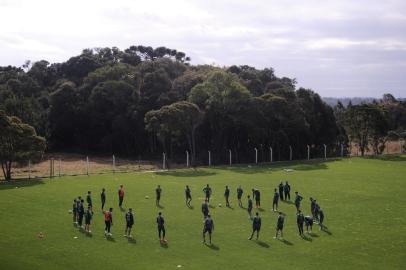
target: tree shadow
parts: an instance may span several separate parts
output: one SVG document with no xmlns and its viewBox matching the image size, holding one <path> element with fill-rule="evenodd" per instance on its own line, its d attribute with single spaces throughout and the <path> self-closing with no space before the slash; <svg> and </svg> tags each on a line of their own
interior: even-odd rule
<svg viewBox="0 0 406 270">
<path fill-rule="evenodd" d="M 197 170 L 180 169 L 182 170 L 167 171 L 163 172 L 155 172 L 156 175 L 168 176 L 183 177 L 196 177 L 211 176 L 216 174 L 218 173 L 211 171 L 195 169 Z"/>
<path fill-rule="evenodd" d="M 0 179 L 0 190 L 15 189 L 22 188 L 26 188 L 34 186 L 39 185 L 45 184 L 43 179 L 41 178 L 35 178 L 37 179 L 25 180 L 21 180 L 15 179 L 17 180 L 6 181 L 2 179 Z"/>
<path fill-rule="evenodd" d="M 256 243 L 260 246 L 264 248 L 269 248 L 270 246 L 270 245 L 260 240 L 256 240 Z"/>
<path fill-rule="evenodd" d="M 406 161 L 406 156 L 398 154 L 394 154 L 396 155 L 389 155 L 371 156 L 365 156 L 361 158 L 367 159 L 371 159 L 387 161 Z"/>
<path fill-rule="evenodd" d="M 206 246 L 213 250 L 218 251 L 220 250 L 220 247 L 214 244 L 207 244 L 205 243 Z"/>
</svg>

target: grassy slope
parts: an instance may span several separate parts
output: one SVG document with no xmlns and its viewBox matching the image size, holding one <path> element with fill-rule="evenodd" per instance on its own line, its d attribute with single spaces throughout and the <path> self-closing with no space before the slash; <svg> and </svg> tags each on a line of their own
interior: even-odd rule
<svg viewBox="0 0 406 270">
<path fill-rule="evenodd" d="M 175 172 L 159 173 L 108 175 L 85 177 L 73 177 L 14 185 L 0 185 L 1 220 L 0 225 L 0 269 L 99 269 L 103 268 L 116 269 L 175 269 L 179 263 L 183 269 L 202 269 L 206 268 L 223 269 L 294 269 L 327 266 L 331 269 L 402 269 L 405 263 L 406 243 L 406 156 L 390 160 L 366 159 L 355 158 L 338 161 L 290 165 L 279 165 L 250 168 L 244 167 L 201 169 L 196 172 L 187 170 Z M 286 243 L 272 239 L 276 222 L 276 215 L 270 211 L 273 189 L 280 180 L 288 180 L 293 188 L 305 196 L 303 208 L 307 214 L 309 210 L 308 196 L 316 197 L 325 212 L 327 225 L 332 234 L 314 230 L 316 234 L 307 240 L 302 239 L 297 235 L 295 221 L 295 210 L 293 205 L 282 203 L 279 207 L 287 214 L 285 232 Z M 99 192 L 103 186 L 107 189 L 107 205 L 114 207 L 113 241 L 107 241 L 103 235 L 103 218 L 100 211 L 96 211 L 93 227 L 93 237 L 88 237 L 73 227 L 68 212 L 74 197 L 80 195 L 84 196 L 87 190 L 92 190 L 95 207 L 99 206 Z M 260 188 L 264 212 L 261 212 L 263 224 L 260 238 L 261 242 L 247 241 L 251 227 L 245 210 L 236 207 L 235 190 L 238 184 L 242 185 L 246 195 L 253 186 Z M 214 195 L 213 202 L 217 207 L 211 210 L 215 222 L 214 249 L 201 244 L 202 222 L 200 208 L 203 187 L 207 182 L 213 187 Z M 135 229 L 136 243 L 129 242 L 122 236 L 124 227 L 124 215 L 117 207 L 117 189 L 120 182 L 126 186 L 125 206 L 135 209 Z M 163 191 L 162 203 L 167 225 L 168 248 L 164 248 L 159 245 L 156 234 L 155 217 L 159 209 L 154 206 L 154 189 L 157 184 L 161 184 Z M 232 187 L 232 205 L 235 209 L 219 208 L 218 203 L 224 204 L 223 194 L 225 184 Z M 191 186 L 194 207 L 193 211 L 184 206 L 184 187 L 187 183 Z M 281 169 L 289 167 L 294 168 L 296 172 L 286 173 Z M 41 231 L 45 233 L 45 238 L 39 240 L 35 235 Z M 151 199 L 144 199 L 145 195 L 149 195 Z"/>
</svg>

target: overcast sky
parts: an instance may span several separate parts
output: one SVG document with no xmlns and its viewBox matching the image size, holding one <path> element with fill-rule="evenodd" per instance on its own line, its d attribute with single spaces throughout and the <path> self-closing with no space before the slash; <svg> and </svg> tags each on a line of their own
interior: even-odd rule
<svg viewBox="0 0 406 270">
<path fill-rule="evenodd" d="M 124 49 L 132 45 L 164 46 L 183 51 L 192 58 L 192 64 L 214 64 L 222 66 L 249 64 L 258 68 L 271 67 L 275 69 L 276 75 L 296 78 L 299 86 L 310 88 L 324 96 L 366 96 L 379 97 L 387 91 L 398 97 L 406 97 L 406 0 L 350 0 L 346 1 L 310 0 L 233 0 L 229 1 L 213 0 L 174 0 L 160 1 L 146 0 L 82 1 L 70 0 L 0 0 L 0 65 L 21 65 L 27 59 L 34 61 L 43 59 L 53 62 L 65 61 L 71 56 L 79 54 L 83 48 L 114 46 Z"/>
</svg>

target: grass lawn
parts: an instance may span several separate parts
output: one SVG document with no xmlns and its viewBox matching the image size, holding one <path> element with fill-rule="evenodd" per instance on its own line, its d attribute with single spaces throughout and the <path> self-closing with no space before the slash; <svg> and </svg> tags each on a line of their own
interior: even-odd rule
<svg viewBox="0 0 406 270">
<path fill-rule="evenodd" d="M 247 167 L 248 166 L 223 167 L 173 171 L 161 173 L 134 173 L 109 175 L 74 177 L 0 185 L 0 269 L 133 269 L 323 269 L 405 269 L 406 261 L 406 156 L 393 156 L 380 159 L 367 159 L 355 158 L 325 162 L 297 163 Z M 271 211 L 273 190 L 281 180 L 288 180 L 292 187 L 292 195 L 297 190 L 305 197 L 301 207 L 307 215 L 310 210 L 309 196 L 315 197 L 324 210 L 325 220 L 329 233 L 321 231 L 314 225 L 314 235 L 302 239 L 297 232 L 294 204 L 280 203 L 280 209 L 286 213 L 284 236 L 285 242 L 273 239 L 277 215 Z M 240 183 L 244 190 L 244 205 L 252 187 L 261 189 L 262 218 L 261 241 L 248 241 L 252 223 L 248 220 L 246 210 L 238 208 L 236 200 L 236 188 Z M 72 218 L 68 211 L 71 207 L 73 198 L 81 194 L 83 198 L 88 190 L 92 190 L 95 212 L 92 228 L 93 236 L 87 236 L 72 225 Z M 212 247 L 201 243 L 202 219 L 200 208 L 203 196 L 202 188 L 208 183 L 213 187 L 213 197 L 210 210 L 215 224 Z M 132 207 L 135 212 L 134 243 L 123 237 L 124 227 L 124 212 L 119 211 L 117 193 L 119 184 L 124 184 L 126 192 L 124 208 Z M 114 223 L 112 228 L 113 238 L 108 241 L 104 236 L 104 221 L 100 209 L 100 192 L 103 187 L 107 189 L 107 207 L 112 206 Z M 168 246 L 164 247 L 159 244 L 155 221 L 158 211 L 162 211 L 166 221 Z M 194 209 L 186 208 L 184 201 L 184 188 L 187 183 L 191 187 Z M 162 209 L 155 207 L 154 190 L 158 183 L 162 188 Z M 231 187 L 231 204 L 233 209 L 226 208 L 223 196 L 225 184 Z M 41 231 L 46 236 L 41 239 L 36 236 Z M 294 172 L 285 172 L 283 168 L 293 168 Z M 147 194 L 151 199 L 144 199 Z"/>
</svg>

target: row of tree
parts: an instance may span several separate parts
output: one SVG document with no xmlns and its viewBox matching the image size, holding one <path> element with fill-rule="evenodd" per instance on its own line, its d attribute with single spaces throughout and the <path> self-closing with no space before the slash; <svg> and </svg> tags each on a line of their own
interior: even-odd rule
<svg viewBox="0 0 406 270">
<path fill-rule="evenodd" d="M 318 94 L 309 89 L 297 88 L 295 79 L 277 77 L 272 68 L 258 69 L 248 66 L 233 66 L 226 68 L 204 65 L 194 66 L 189 64 L 190 58 L 182 52 L 164 47 L 154 48 L 143 46 L 133 46 L 123 51 L 117 48 L 87 49 L 63 63 L 51 64 L 44 60 L 33 63 L 27 62 L 21 67 L 0 67 L 0 109 L 10 116 L 15 116 L 35 128 L 39 135 L 46 139 L 47 151 L 61 151 L 103 153 L 118 153 L 130 156 L 153 157 L 165 151 L 169 158 L 175 159 L 187 150 L 191 153 L 192 162 L 196 163 L 200 156 L 210 150 L 222 161 L 230 148 L 238 162 L 252 160 L 252 148 L 257 147 L 273 147 L 277 160 L 289 156 L 288 145 L 299 151 L 295 152 L 295 157 L 305 157 L 307 144 L 316 150 L 323 144 L 329 145 L 330 151 L 336 151 L 342 143 L 347 146 L 350 141 L 359 143 L 362 151 L 372 145 L 377 153 L 382 152 L 383 141 L 389 138 L 388 131 L 392 130 L 392 138 L 397 132 L 405 130 L 405 104 L 388 95 L 380 102 L 344 107 L 341 103 L 333 108 L 324 103 Z"/>
</svg>

